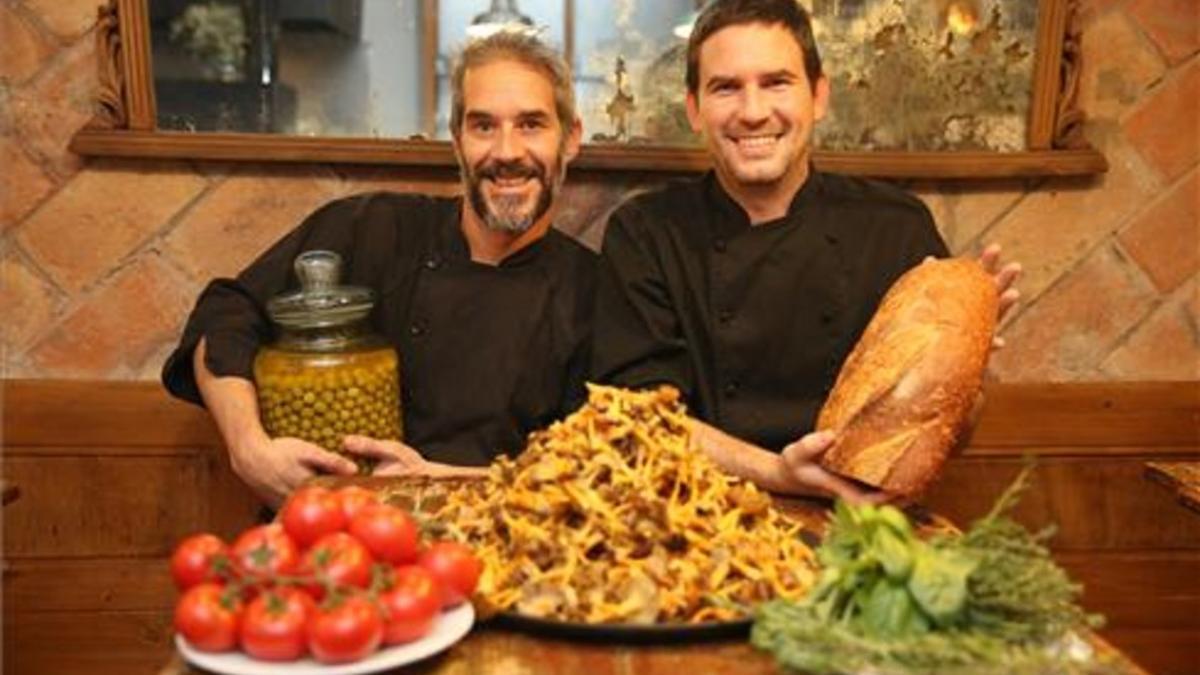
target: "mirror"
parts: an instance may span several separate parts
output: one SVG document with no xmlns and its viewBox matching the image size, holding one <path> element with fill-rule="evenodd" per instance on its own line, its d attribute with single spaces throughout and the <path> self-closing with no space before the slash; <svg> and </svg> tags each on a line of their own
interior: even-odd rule
<svg viewBox="0 0 1200 675">
<path fill-rule="evenodd" d="M 706 167 L 706 160 L 684 114 L 684 48 L 699 2 L 693 0 L 160 0 L 113 0 L 102 12 L 100 57 L 115 79 L 100 97 L 107 113 L 77 135 L 73 147 L 81 153 L 261 160 L 431 164 L 454 164 L 449 144 L 449 73 L 454 53 L 473 34 L 492 29 L 497 16 L 524 24 L 565 55 L 573 67 L 578 104 L 588 142 L 576 166 L 585 168 L 689 171 Z M 834 93 L 830 114 L 816 129 L 817 165 L 842 172 L 901 177 L 969 177 L 1095 173 L 1105 170 L 1104 158 L 1081 142 L 1073 104 L 1077 37 L 1069 32 L 1075 0 L 802 0 L 814 15 L 814 30 Z"/>
</svg>

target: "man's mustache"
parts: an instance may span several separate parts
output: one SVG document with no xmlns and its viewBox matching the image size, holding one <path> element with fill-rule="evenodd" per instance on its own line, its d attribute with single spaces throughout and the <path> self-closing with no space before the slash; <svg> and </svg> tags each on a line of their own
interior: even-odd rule
<svg viewBox="0 0 1200 675">
<path fill-rule="evenodd" d="M 489 179 L 493 180 L 519 178 L 532 178 L 543 179 L 545 175 L 545 168 L 537 164 L 519 160 L 505 161 L 498 161 L 494 160 L 482 165 L 476 170 L 477 179 Z"/>
</svg>

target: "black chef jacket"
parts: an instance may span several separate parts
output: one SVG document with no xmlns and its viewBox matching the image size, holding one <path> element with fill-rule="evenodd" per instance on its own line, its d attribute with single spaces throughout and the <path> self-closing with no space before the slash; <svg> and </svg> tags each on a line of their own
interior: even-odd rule
<svg viewBox="0 0 1200 675">
<path fill-rule="evenodd" d="M 745 211 L 723 190 L 714 174 L 632 198 L 612 215 L 604 240 L 598 279 L 592 372 L 596 380 L 637 388 L 666 383 L 680 388 L 693 414 L 730 434 L 775 451 L 809 432 L 843 362 L 865 328 L 887 289 L 905 271 L 930 255 L 942 257 L 948 253 L 925 206 L 918 199 L 885 184 L 813 171 L 781 219 L 752 226 Z"/>
<path fill-rule="evenodd" d="M 334 250 L 343 257 L 343 284 L 369 287 L 376 292 L 376 304 L 369 318 L 372 328 L 399 349 L 405 440 L 430 460 L 461 465 L 484 465 L 497 454 L 522 449 L 526 434 L 570 412 L 584 397 L 583 383 L 587 365 L 597 255 L 555 230 L 495 266 L 473 263 L 459 223 L 462 200 L 376 192 L 336 201 L 321 208 L 234 279 L 215 279 L 203 292 L 186 325 L 181 342 L 164 366 L 163 382 L 173 395 L 201 404 L 192 367 L 193 351 L 201 336 L 206 336 L 206 364 L 214 374 L 253 379 L 252 363 L 259 346 L 273 337 L 273 326 L 264 308 L 268 298 L 299 286 L 292 265 L 299 252 L 316 249 Z"/>
</svg>

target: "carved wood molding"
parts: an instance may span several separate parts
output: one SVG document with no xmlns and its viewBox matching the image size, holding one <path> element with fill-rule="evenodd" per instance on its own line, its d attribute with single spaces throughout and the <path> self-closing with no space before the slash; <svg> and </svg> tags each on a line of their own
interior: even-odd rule
<svg viewBox="0 0 1200 675">
<path fill-rule="evenodd" d="M 70 150 L 85 155 L 248 161 L 323 162 L 441 167 L 453 167 L 456 161 L 449 143 L 442 141 L 406 141 L 354 138 L 314 138 L 265 134 L 210 133 L 191 134 L 157 131 L 148 0 L 108 0 L 100 7 L 96 43 L 99 86 L 95 117 L 71 139 Z M 914 179 L 955 179 L 1093 175 L 1108 170 L 1104 156 L 1089 146 L 1083 134 L 1084 113 L 1078 108 L 1081 52 L 1077 0 L 1038 0 L 1039 22 L 1026 151 L 1013 153 L 981 152 L 816 152 L 813 160 L 823 169 L 874 177 Z M 581 170 L 690 173 L 707 169 L 710 161 L 700 148 L 653 146 L 611 146 L 588 144 L 572 167 Z M 435 16 L 436 0 L 422 0 L 426 21 Z M 423 92 L 428 112 L 436 99 L 428 81 Z M 427 60 L 436 46 L 429 42 L 424 50 Z M 425 24 L 425 32 L 436 35 L 436 27 Z"/>
<path fill-rule="evenodd" d="M 1090 147 L 1083 133 L 1086 115 L 1078 106 L 1079 87 L 1082 70 L 1082 32 L 1079 26 L 1078 13 L 1078 0 L 1066 0 L 1066 25 L 1061 57 L 1060 88 L 1058 94 L 1055 126 L 1052 144 L 1054 148 L 1079 149 Z"/>
<path fill-rule="evenodd" d="M 119 11 L 117 0 L 109 0 L 108 4 L 99 6 L 95 43 L 99 89 L 96 98 L 96 113 L 86 127 L 90 129 L 123 129 L 128 127 L 128 116 L 126 106 L 126 86 L 124 73 Z"/>
</svg>

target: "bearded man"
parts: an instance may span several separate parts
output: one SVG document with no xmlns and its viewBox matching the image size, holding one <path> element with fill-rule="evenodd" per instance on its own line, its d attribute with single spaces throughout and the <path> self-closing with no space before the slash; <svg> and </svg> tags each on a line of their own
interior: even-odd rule
<svg viewBox="0 0 1200 675">
<path fill-rule="evenodd" d="M 370 318 L 373 329 L 397 347 L 401 363 L 405 443 L 348 436 L 345 451 L 379 460 L 376 474 L 440 474 L 469 472 L 500 453 L 520 451 L 527 433 L 560 417 L 581 402 L 588 355 L 595 255 L 550 226 L 567 165 L 577 154 L 583 129 L 576 114 L 569 69 L 559 56 L 534 37 L 504 31 L 467 45 L 453 70 L 451 129 L 466 197 L 450 199 L 387 193 L 364 194 L 336 201 L 318 210 L 234 279 L 215 279 L 201 294 L 180 343 L 165 365 L 162 380 L 171 394 L 207 407 L 219 428 L 237 474 L 268 503 L 277 504 L 291 490 L 315 473 L 354 474 L 353 461 L 295 438 L 270 438 L 260 422 L 252 366 L 255 353 L 273 334 L 264 306 L 272 296 L 299 285 L 291 268 L 301 252 L 323 249 L 338 252 L 344 261 L 343 283 L 373 289 L 377 301 Z"/>
</svg>

